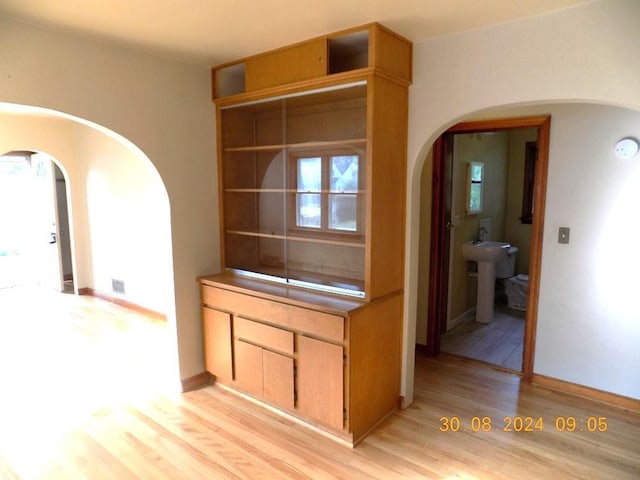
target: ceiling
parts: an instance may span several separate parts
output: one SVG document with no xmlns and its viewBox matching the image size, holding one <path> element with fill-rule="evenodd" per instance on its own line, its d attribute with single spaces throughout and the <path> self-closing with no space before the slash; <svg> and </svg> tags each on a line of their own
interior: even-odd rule
<svg viewBox="0 0 640 480">
<path fill-rule="evenodd" d="M 210 66 L 258 53 L 361 24 L 377 21 L 415 42 L 419 42 L 429 38 L 541 14 L 587 2 L 593 0 L 87 0 L 0 0 L 0 15 L 16 18 L 30 23 L 92 35 L 161 52 L 192 62 Z"/>
</svg>

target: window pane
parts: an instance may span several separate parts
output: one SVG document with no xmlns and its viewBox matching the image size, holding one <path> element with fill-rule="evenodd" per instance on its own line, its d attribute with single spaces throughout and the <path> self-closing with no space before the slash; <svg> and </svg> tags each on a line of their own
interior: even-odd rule
<svg viewBox="0 0 640 480">
<path fill-rule="evenodd" d="M 331 168 L 330 191 L 333 192 L 344 192 L 355 193 L 358 189 L 358 164 L 359 157 L 356 155 L 347 155 L 343 156 L 331 156 Z"/>
<path fill-rule="evenodd" d="M 470 191 L 469 210 L 473 212 L 477 212 L 481 210 L 482 188 L 482 183 L 474 183 L 470 185 Z"/>
<path fill-rule="evenodd" d="M 297 172 L 298 173 L 297 186 L 297 191 L 314 192 L 318 192 L 321 190 L 322 168 L 321 157 L 309 157 L 307 158 L 299 158 Z"/>
<path fill-rule="evenodd" d="M 482 174 L 483 166 L 482 164 L 472 163 L 471 166 L 471 181 L 474 182 L 482 182 Z"/>
<path fill-rule="evenodd" d="M 352 194 L 329 194 L 329 229 L 352 231 L 357 231 L 357 196 Z"/>
<path fill-rule="evenodd" d="M 321 198 L 320 194 L 296 194 L 297 198 L 296 213 L 297 211 L 296 225 L 302 227 L 317 228 L 321 228 Z"/>
</svg>

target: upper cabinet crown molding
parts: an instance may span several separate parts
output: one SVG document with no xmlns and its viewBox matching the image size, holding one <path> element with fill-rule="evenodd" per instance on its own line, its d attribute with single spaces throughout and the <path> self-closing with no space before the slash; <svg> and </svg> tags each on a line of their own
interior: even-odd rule
<svg viewBox="0 0 640 480">
<path fill-rule="evenodd" d="M 300 89 L 306 89 L 309 81 L 316 83 L 323 80 L 329 83 L 373 72 L 384 76 L 388 76 L 396 81 L 407 85 L 411 83 L 412 61 L 412 42 L 376 23 L 372 23 L 327 35 L 217 66 L 212 69 L 212 85 L 213 99 L 218 100 L 260 92 L 270 96 L 274 95 L 278 88 L 287 86 L 288 92 L 297 85 Z"/>
</svg>

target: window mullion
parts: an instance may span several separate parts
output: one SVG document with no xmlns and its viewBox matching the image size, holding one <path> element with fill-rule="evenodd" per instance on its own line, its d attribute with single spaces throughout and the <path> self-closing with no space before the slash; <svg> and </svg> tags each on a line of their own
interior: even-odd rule
<svg viewBox="0 0 640 480">
<path fill-rule="evenodd" d="M 321 217 L 322 229 L 328 231 L 329 229 L 329 206 L 330 174 L 331 174 L 330 167 L 330 157 L 326 156 L 322 156 L 322 167 L 321 196 Z"/>
</svg>

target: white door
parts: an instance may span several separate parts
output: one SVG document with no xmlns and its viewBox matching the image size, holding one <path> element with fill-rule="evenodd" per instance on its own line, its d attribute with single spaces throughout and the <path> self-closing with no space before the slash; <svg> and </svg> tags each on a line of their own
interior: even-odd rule
<svg viewBox="0 0 640 480">
<path fill-rule="evenodd" d="M 50 288 L 62 292 L 64 287 L 62 267 L 61 262 L 60 233 L 57 208 L 56 181 L 51 158 L 47 155 L 39 153 L 31 156 L 31 166 L 34 177 L 32 195 L 33 202 L 32 219 L 32 241 L 35 264 L 33 268 L 37 283 L 46 288 Z"/>
</svg>

